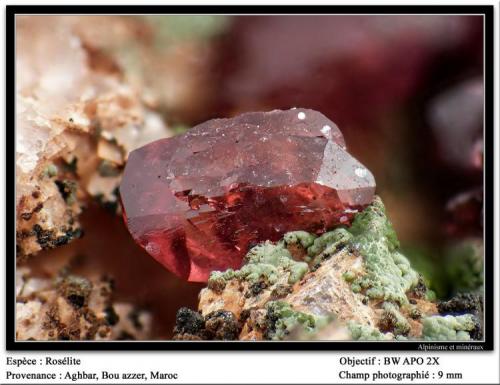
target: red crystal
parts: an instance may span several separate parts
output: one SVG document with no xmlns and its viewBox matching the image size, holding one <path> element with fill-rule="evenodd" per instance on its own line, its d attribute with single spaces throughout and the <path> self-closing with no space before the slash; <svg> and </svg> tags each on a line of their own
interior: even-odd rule
<svg viewBox="0 0 500 385">
<path fill-rule="evenodd" d="M 347 152 L 342 134 L 336 125 L 319 112 L 303 109 L 292 110 L 248 113 L 229 119 L 215 119 L 196 126 L 183 135 L 156 141 L 134 151 L 130 154 L 120 188 L 125 220 L 131 234 L 137 243 L 166 268 L 189 281 L 206 281 L 211 271 L 240 267 L 243 257 L 251 245 L 266 240 L 277 241 L 288 231 L 301 230 L 320 233 L 340 224 L 348 224 L 354 212 L 371 202 L 376 184 L 371 173 Z"/>
</svg>

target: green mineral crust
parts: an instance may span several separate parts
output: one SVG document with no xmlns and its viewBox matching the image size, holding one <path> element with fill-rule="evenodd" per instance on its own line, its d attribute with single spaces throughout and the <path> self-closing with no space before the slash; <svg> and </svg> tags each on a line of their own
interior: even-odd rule
<svg viewBox="0 0 500 385">
<path fill-rule="evenodd" d="M 406 335 L 410 330 L 410 325 L 407 319 L 403 316 L 399 310 L 399 307 L 392 303 L 388 302 L 384 302 L 382 307 L 384 310 L 381 322 L 386 324 L 391 329 L 392 329 L 395 335 Z"/>
<path fill-rule="evenodd" d="M 386 215 L 384 206 L 380 198 L 376 197 L 373 203 L 355 217 L 352 226 L 348 230 L 353 236 L 350 243 L 355 253 L 359 253 L 363 257 L 366 274 L 353 282 L 353 289 L 360 287 L 366 291 L 366 295 L 373 299 L 381 299 L 398 303 L 400 305 L 409 303 L 406 293 L 418 284 L 419 274 L 412 269 L 407 258 L 399 252 L 399 242 L 392 226 Z"/>
<path fill-rule="evenodd" d="M 286 245 L 290 245 L 295 244 L 299 245 L 305 249 L 306 249 L 313 245 L 317 237 L 315 235 L 305 231 L 294 231 L 285 234 L 283 239 Z"/>
<path fill-rule="evenodd" d="M 271 301 L 266 304 L 268 326 L 267 333 L 267 338 L 274 340 L 280 340 L 284 338 L 295 328 L 301 328 L 307 333 L 312 335 L 328 323 L 331 319 L 331 317 L 319 316 L 296 311 L 287 302 L 281 301 Z"/>
<path fill-rule="evenodd" d="M 308 269 L 307 263 L 303 262 L 294 261 L 283 241 L 274 244 L 268 241 L 256 246 L 251 249 L 246 256 L 246 263 L 241 269 L 237 270 L 228 269 L 224 272 L 220 272 L 216 271 L 211 273 L 208 283 L 209 287 L 223 284 L 234 278 L 242 280 L 246 280 L 253 283 L 263 280 L 270 284 L 276 283 L 280 275 L 285 272 L 289 274 L 288 283 L 292 284 L 298 281 L 307 273 Z"/>
<path fill-rule="evenodd" d="M 419 280 L 419 274 L 411 268 L 409 260 L 399 251 L 399 242 L 392 226 L 386 215 L 384 206 L 380 198 L 376 197 L 371 205 L 362 212 L 357 214 L 350 228 L 338 228 L 315 239 L 312 245 L 307 250 L 309 259 L 313 261 L 313 266 L 325 258 L 325 254 L 331 254 L 344 247 L 348 246 L 353 252 L 362 256 L 364 261 L 365 274 L 355 279 L 355 273 L 347 272 L 344 276 L 345 280 L 352 283 L 352 289 L 356 292 L 364 291 L 369 298 L 395 302 L 400 305 L 407 304 L 408 300 L 406 293 L 417 285 Z M 311 240 L 301 233 L 301 239 Z"/>
<path fill-rule="evenodd" d="M 343 320 L 353 340 L 462 340 L 475 339 L 481 333 L 477 315 L 469 314 L 468 308 L 458 314 L 438 316 L 436 306 L 428 296 L 428 291 L 421 275 L 410 266 L 410 261 L 399 251 L 399 242 L 391 223 L 387 217 L 384 205 L 379 197 L 375 197 L 372 203 L 361 212 L 356 214 L 350 227 L 341 226 L 319 236 L 303 231 L 297 231 L 286 233 L 281 241 L 274 243 L 268 241 L 254 247 L 247 253 L 244 264 L 239 270 L 213 271 L 208 282 L 208 288 L 220 293 L 231 280 L 247 281 L 251 285 L 262 284 L 273 294 L 277 290 L 273 285 L 282 287 L 284 283 L 289 285 L 279 300 L 271 294 L 262 309 L 265 315 L 267 328 L 262 336 L 267 339 L 278 340 L 285 339 L 293 330 L 300 329 L 303 334 L 312 336 L 327 324 L 338 317 L 322 313 L 308 307 L 307 302 L 297 302 L 298 294 L 303 290 L 311 290 L 310 282 L 318 279 L 318 291 L 325 273 L 330 274 L 338 269 L 334 285 L 343 285 L 347 291 L 353 292 L 357 302 L 343 302 L 355 313 L 378 314 L 368 322 L 362 317 L 355 321 Z M 441 303 L 443 310 L 448 306 L 459 309 L 459 305 Z M 323 292 L 324 298 L 337 298 Z M 368 310 L 356 309 L 362 303 Z M 420 300 L 427 304 L 421 307 L 416 300 Z M 349 263 L 341 267 L 345 258 Z M 413 329 L 418 323 L 423 326 Z"/>
<path fill-rule="evenodd" d="M 382 333 L 377 329 L 373 327 L 365 325 L 361 325 L 354 322 L 348 322 L 348 328 L 351 334 L 352 340 L 363 340 L 370 341 L 370 340 L 374 341 L 387 340 L 387 336 Z"/>
<path fill-rule="evenodd" d="M 240 269 L 235 271 L 230 268 L 224 272 L 212 272 L 209 281 L 220 280 L 229 280 L 235 278 L 256 281 L 262 278 L 267 278 L 271 284 L 277 280 L 280 268 L 290 273 L 289 283 L 294 283 L 301 279 L 308 270 L 308 265 L 304 262 L 294 261 L 286 246 L 290 244 L 298 244 L 307 250 L 308 259 L 313 261 L 312 265 L 319 264 L 328 252 L 334 253 L 340 249 L 348 246 L 363 257 L 366 275 L 353 280 L 353 274 L 348 272 L 345 276 L 346 280 L 352 281 L 353 289 L 358 291 L 365 290 L 368 297 L 392 301 L 402 304 L 409 303 L 405 293 L 418 284 L 419 275 L 411 267 L 409 261 L 398 250 L 399 242 L 390 222 L 385 215 L 385 209 L 381 199 L 377 197 L 372 204 L 356 216 L 350 228 L 337 228 L 318 237 L 303 231 L 296 231 L 285 234 L 284 239 L 276 244 L 268 242 L 256 246 L 250 250 L 246 257 L 246 264 Z"/>
<path fill-rule="evenodd" d="M 445 316 L 434 316 L 423 318 L 422 322 L 423 328 L 422 339 L 430 341 L 456 341 L 471 340 L 470 332 L 477 328 L 473 315 L 467 314 L 466 315 L 456 316 L 449 315 Z"/>
<path fill-rule="evenodd" d="M 308 258 L 313 261 L 312 265 L 314 266 L 321 263 L 321 261 L 330 255 L 342 248 L 345 247 L 352 238 L 352 234 L 349 233 L 345 228 L 339 228 L 335 230 L 328 232 L 315 239 L 314 243 L 307 249 Z"/>
</svg>

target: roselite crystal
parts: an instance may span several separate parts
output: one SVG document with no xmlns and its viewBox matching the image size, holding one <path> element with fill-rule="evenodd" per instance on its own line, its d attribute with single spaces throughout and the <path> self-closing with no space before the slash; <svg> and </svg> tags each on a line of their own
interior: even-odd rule
<svg viewBox="0 0 500 385">
<path fill-rule="evenodd" d="M 300 230 L 321 233 L 339 224 L 349 224 L 353 214 L 371 202 L 375 191 L 375 181 L 371 173 L 347 152 L 342 134 L 336 125 L 319 112 L 305 109 L 293 109 L 285 111 L 257 112 L 244 114 L 230 119 L 214 119 L 194 127 L 185 134 L 153 142 L 132 152 L 129 157 L 120 188 L 125 221 L 132 236 L 148 253 L 172 272 L 190 281 L 206 281 L 211 271 L 240 267 L 243 257 L 250 247 L 265 240 L 278 241 L 287 231 Z"/>
</svg>

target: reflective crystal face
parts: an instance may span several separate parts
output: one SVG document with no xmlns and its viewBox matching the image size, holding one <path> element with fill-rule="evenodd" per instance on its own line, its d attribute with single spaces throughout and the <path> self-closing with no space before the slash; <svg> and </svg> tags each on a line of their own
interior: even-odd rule
<svg viewBox="0 0 500 385">
<path fill-rule="evenodd" d="M 167 269 L 190 281 L 206 281 L 211 271 L 239 267 L 249 247 L 264 240 L 279 240 L 287 231 L 300 230 L 321 233 L 336 225 L 349 223 L 354 213 L 372 201 L 376 183 L 371 173 L 347 152 L 342 134 L 336 125 L 319 112 L 303 109 L 279 111 L 247 113 L 230 119 L 215 119 L 196 126 L 183 135 L 155 141 L 130 153 L 120 189 L 126 224 L 135 241 Z"/>
</svg>

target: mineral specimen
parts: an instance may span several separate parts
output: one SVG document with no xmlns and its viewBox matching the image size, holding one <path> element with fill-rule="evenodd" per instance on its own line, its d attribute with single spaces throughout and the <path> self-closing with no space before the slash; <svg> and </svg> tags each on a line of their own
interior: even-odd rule
<svg viewBox="0 0 500 385">
<path fill-rule="evenodd" d="M 249 246 L 266 240 L 277 241 L 288 231 L 305 230 L 314 234 L 322 233 L 336 225 L 349 223 L 354 213 L 371 202 L 376 184 L 371 173 L 347 152 L 343 136 L 335 124 L 319 112 L 303 109 L 281 111 L 248 113 L 231 119 L 215 119 L 196 126 L 184 135 L 156 141 L 132 152 L 129 157 L 120 188 L 126 223 L 133 238 L 157 260 L 174 273 L 191 281 L 206 281 L 211 271 L 238 268 Z"/>
<path fill-rule="evenodd" d="M 450 315 L 446 316 L 437 316 L 427 317 L 423 319 L 423 339 L 429 341 L 443 341 L 452 340 L 456 341 L 469 340 L 471 339 L 470 333 L 474 332 L 477 326 L 477 324 L 473 317 L 469 314 L 458 316 L 454 316 Z"/>
<path fill-rule="evenodd" d="M 239 340 L 438 340 L 482 339 L 482 300 L 479 296 L 463 295 L 447 302 L 436 303 L 424 298 L 427 290 L 422 280 L 399 250 L 397 238 L 379 197 L 374 197 L 373 202 L 355 217 L 350 227 L 342 225 L 318 237 L 303 231 L 288 232 L 278 243 L 265 242 L 252 248 L 247 254 L 244 265 L 237 271 L 212 272 L 207 287 L 200 292 L 198 312 L 183 310 L 198 319 L 223 311 L 238 319 L 240 325 Z M 192 339 L 192 332 L 186 329 L 184 319 L 178 317 L 176 332 L 177 339 Z M 212 339 L 208 335 L 195 332 L 197 339 Z M 305 265 L 298 275 L 293 267 Z"/>
</svg>

